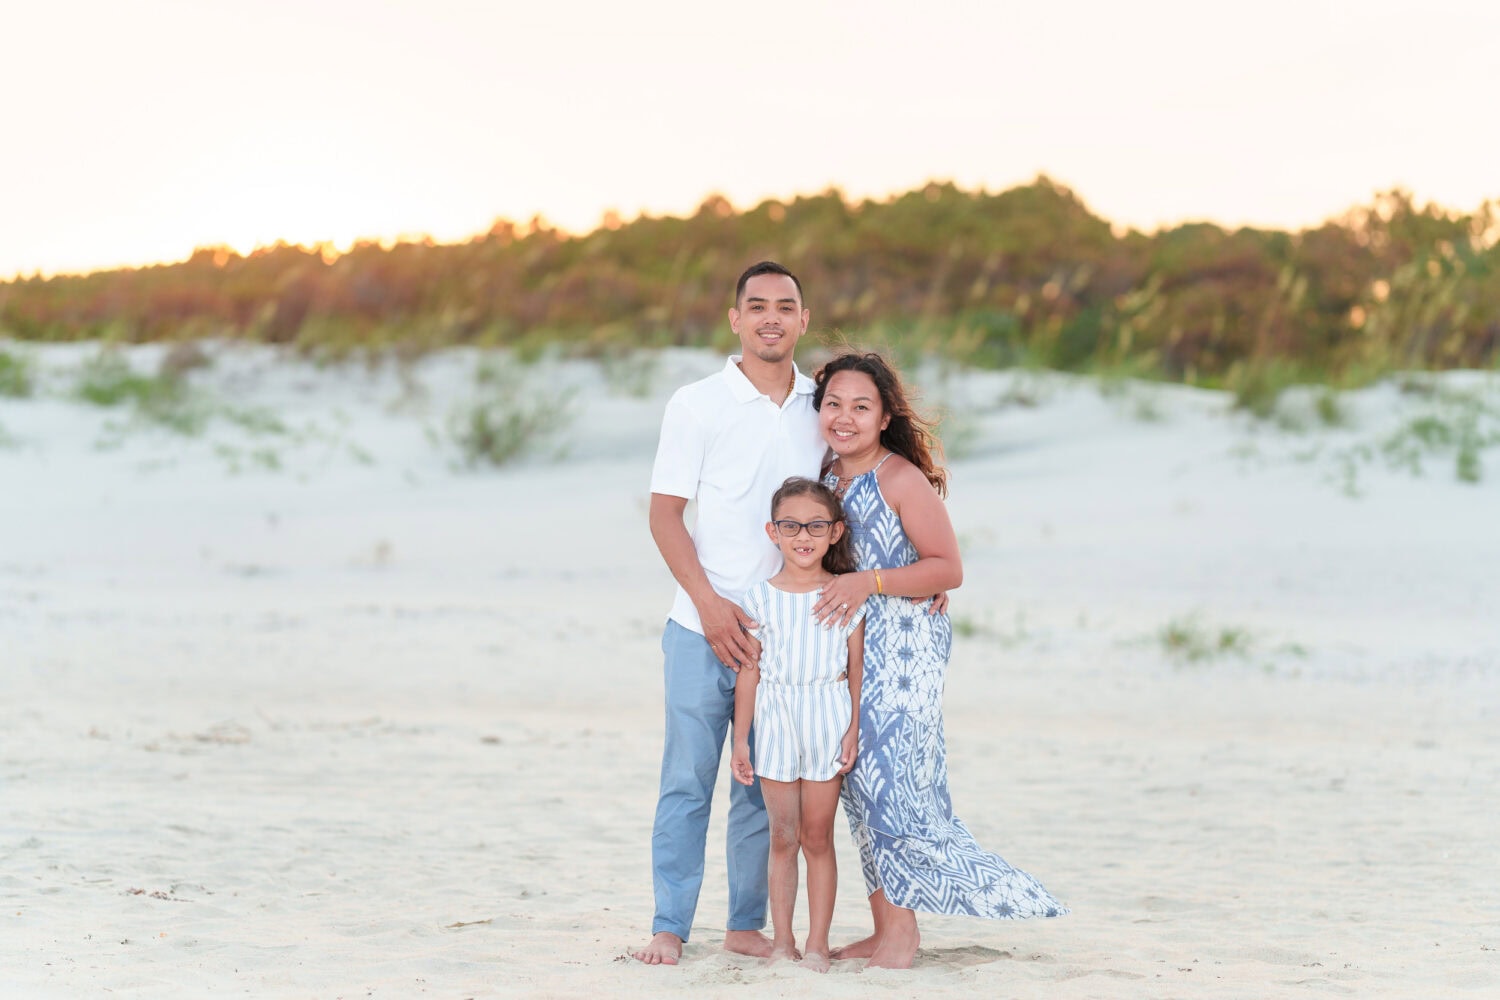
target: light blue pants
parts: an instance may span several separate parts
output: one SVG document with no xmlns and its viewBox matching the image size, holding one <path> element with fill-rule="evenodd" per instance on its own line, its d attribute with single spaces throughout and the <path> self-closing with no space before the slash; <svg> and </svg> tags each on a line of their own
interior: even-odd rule
<svg viewBox="0 0 1500 1000">
<path fill-rule="evenodd" d="M 669 619 L 663 637 L 666 719 L 659 799 L 653 828 L 652 855 L 655 908 L 652 933 L 666 931 L 688 940 L 703 877 L 710 808 L 724 744 L 732 727 L 735 674 L 720 663 L 702 636 Z M 762 929 L 766 923 L 769 838 L 768 822 L 758 782 L 748 787 L 731 780 L 726 844 L 729 891 L 728 931 Z"/>
</svg>

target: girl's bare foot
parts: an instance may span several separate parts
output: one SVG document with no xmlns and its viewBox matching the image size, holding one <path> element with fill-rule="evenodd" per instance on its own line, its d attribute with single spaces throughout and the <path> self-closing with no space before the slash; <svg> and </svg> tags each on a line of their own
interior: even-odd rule
<svg viewBox="0 0 1500 1000">
<path fill-rule="evenodd" d="M 650 965 L 654 964 L 677 965 L 682 952 L 682 939 L 671 932 L 658 932 L 644 948 L 633 953 L 633 957 L 642 963 Z"/>
<path fill-rule="evenodd" d="M 877 936 L 873 934 L 865 938 L 847 945 L 833 949 L 829 956 L 833 959 L 838 960 L 868 958 L 873 955 L 878 941 Z"/>
<path fill-rule="evenodd" d="M 866 968 L 910 969 L 920 943 L 920 936 L 914 920 L 909 923 L 903 921 L 885 930 L 867 964 Z"/>
<path fill-rule="evenodd" d="M 820 973 L 826 973 L 830 967 L 830 959 L 827 954 L 809 949 L 805 956 L 800 963 L 801 967 Z"/>
<path fill-rule="evenodd" d="M 772 941 L 759 930 L 731 930 L 725 932 L 724 947 L 728 952 L 763 958 L 770 957 L 772 953 Z"/>
<path fill-rule="evenodd" d="M 770 957 L 772 961 L 783 960 L 798 961 L 801 957 L 801 953 L 797 950 L 794 940 L 786 940 L 773 942 Z"/>
</svg>

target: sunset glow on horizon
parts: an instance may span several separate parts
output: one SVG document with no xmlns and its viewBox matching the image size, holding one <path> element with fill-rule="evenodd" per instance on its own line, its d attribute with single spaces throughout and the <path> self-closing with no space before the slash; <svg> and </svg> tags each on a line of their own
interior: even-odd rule
<svg viewBox="0 0 1500 1000">
<path fill-rule="evenodd" d="M 938 180 L 995 192 L 1047 174 L 1113 224 L 1149 230 L 1186 221 L 1296 229 L 1313 226 L 1394 187 L 1459 212 L 1500 196 L 1500 147 L 1477 97 L 1496 88 L 1490 45 L 1500 34 L 1500 8 L 1473 0 L 1442 4 L 1416 15 L 1405 4 L 1274 0 L 1247 14 L 1164 0 L 1129 8 L 1086 0 L 1031 11 L 963 1 L 915 17 L 898 2 L 758 5 L 752 12 L 665 1 L 627 9 L 585 1 L 517 12 L 459 0 L 228 6 L 157 0 L 127 5 L 83 0 L 24 9 L 13 27 L 22 43 L 0 68 L 0 83 L 18 95 L 0 168 L 0 279 L 183 260 L 198 247 L 227 246 L 242 254 L 280 242 L 346 250 L 358 241 L 468 240 L 503 218 L 522 225 L 538 214 L 566 232 L 585 233 L 614 218 L 689 214 L 714 193 L 741 209 L 838 188 L 850 201 L 884 198 Z"/>
</svg>

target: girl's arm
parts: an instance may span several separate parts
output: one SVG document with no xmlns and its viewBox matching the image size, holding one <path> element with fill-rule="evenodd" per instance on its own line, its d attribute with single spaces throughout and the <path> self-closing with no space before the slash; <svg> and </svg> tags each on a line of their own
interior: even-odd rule
<svg viewBox="0 0 1500 1000">
<path fill-rule="evenodd" d="M 863 666 L 863 657 L 865 622 L 861 619 L 848 639 L 848 656 L 847 679 L 850 691 L 852 711 L 851 721 L 841 742 L 841 760 L 843 764 L 840 773 L 847 774 L 853 767 L 857 757 Z"/>
<path fill-rule="evenodd" d="M 748 741 L 748 736 L 755 712 L 756 693 L 759 679 L 758 666 L 747 664 L 742 666 L 736 677 L 735 686 L 733 733 L 733 748 L 730 768 L 735 779 L 746 786 L 754 784 L 754 773 Z"/>
</svg>

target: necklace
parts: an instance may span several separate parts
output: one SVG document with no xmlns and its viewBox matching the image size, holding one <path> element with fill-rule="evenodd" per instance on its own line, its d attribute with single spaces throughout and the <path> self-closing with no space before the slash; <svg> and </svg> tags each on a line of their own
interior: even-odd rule
<svg viewBox="0 0 1500 1000">
<path fill-rule="evenodd" d="M 836 475 L 835 495 L 842 499 L 854 480 L 860 476 L 875 469 L 881 464 L 878 459 L 877 462 L 868 469 L 863 472 L 852 474 L 848 476 Z M 838 461 L 839 468 L 843 468 L 843 461 L 841 457 Z"/>
<path fill-rule="evenodd" d="M 795 390 L 796 377 L 797 373 L 794 366 L 790 375 L 785 395 L 788 400 L 793 394 Z M 743 363 L 736 363 L 742 373 L 744 372 Z"/>
</svg>

